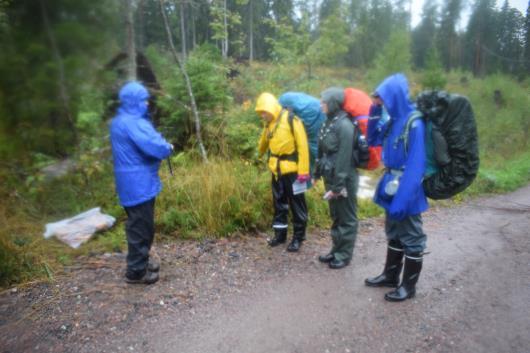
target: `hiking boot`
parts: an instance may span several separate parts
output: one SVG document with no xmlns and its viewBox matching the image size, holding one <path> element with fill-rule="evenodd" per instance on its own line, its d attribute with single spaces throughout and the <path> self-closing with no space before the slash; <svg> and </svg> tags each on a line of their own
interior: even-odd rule
<svg viewBox="0 0 530 353">
<path fill-rule="evenodd" d="M 156 283 L 159 280 L 159 276 L 157 272 L 154 272 L 146 271 L 144 275 L 140 277 L 136 278 L 129 278 L 127 275 L 125 278 L 125 282 L 131 284 L 144 284 L 148 285 Z"/>
<path fill-rule="evenodd" d="M 161 265 L 157 262 L 152 260 L 150 260 L 148 264 L 147 270 L 151 272 L 159 272 L 160 266 Z"/>
</svg>

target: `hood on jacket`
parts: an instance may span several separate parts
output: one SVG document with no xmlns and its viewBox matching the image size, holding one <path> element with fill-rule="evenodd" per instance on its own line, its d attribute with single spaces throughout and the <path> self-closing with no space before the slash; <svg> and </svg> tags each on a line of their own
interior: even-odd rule
<svg viewBox="0 0 530 353">
<path fill-rule="evenodd" d="M 382 100 L 387 111 L 392 119 L 406 119 L 415 108 L 409 97 L 409 88 L 407 78 L 401 73 L 397 73 L 386 78 L 377 88 L 375 92 Z"/>
<path fill-rule="evenodd" d="M 342 108 L 344 101 L 344 89 L 336 87 L 332 87 L 325 90 L 321 93 L 321 98 L 323 102 L 327 104 L 328 110 L 328 117 L 335 117 L 338 112 L 342 110 Z"/>
<path fill-rule="evenodd" d="M 125 84 L 121 89 L 119 93 L 119 98 L 120 102 L 119 111 L 121 113 L 125 113 L 131 115 L 135 115 L 144 116 L 147 112 L 148 108 L 146 102 L 150 96 L 147 90 L 141 83 L 133 81 Z"/>
<path fill-rule="evenodd" d="M 268 92 L 264 92 L 258 97 L 255 110 L 257 113 L 264 112 L 270 113 L 273 117 L 273 120 L 276 120 L 280 114 L 282 108 L 275 96 Z"/>
</svg>

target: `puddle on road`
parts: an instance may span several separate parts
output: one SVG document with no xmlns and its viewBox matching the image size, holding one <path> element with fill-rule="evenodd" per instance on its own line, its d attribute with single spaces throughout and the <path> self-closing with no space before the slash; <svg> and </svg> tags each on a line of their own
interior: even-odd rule
<svg viewBox="0 0 530 353">
<path fill-rule="evenodd" d="M 359 186 L 357 194 L 358 198 L 363 199 L 369 199 L 373 198 L 375 191 L 375 190 L 377 183 L 377 179 L 378 178 L 365 175 L 360 175 L 359 178 Z"/>
</svg>

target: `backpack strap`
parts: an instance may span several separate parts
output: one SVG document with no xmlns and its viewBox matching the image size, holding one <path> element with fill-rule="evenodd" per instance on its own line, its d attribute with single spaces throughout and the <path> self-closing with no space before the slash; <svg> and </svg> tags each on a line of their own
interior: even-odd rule
<svg viewBox="0 0 530 353">
<path fill-rule="evenodd" d="M 400 135 L 399 139 L 404 141 L 402 142 L 404 142 L 405 153 L 408 154 L 408 143 L 409 133 L 413 123 L 417 120 L 421 119 L 423 118 L 423 114 L 416 110 L 411 113 L 411 114 L 408 118 L 408 119 L 402 134 Z"/>
<path fill-rule="evenodd" d="M 286 110 L 288 111 L 288 122 L 291 130 L 291 134 L 292 134 L 295 146 L 295 151 L 294 153 L 298 154 L 298 147 L 296 139 L 294 132 L 294 124 L 293 122 L 295 117 L 294 113 L 290 110 Z M 282 114 L 285 109 L 282 109 L 282 112 L 279 114 Z"/>
<path fill-rule="evenodd" d="M 294 113 L 288 110 L 287 109 L 288 115 L 288 121 L 291 131 L 295 146 L 294 152 L 287 154 L 278 155 L 269 153 L 269 158 L 274 156 L 277 160 L 277 165 L 276 165 L 278 176 L 281 176 L 280 163 L 281 160 L 286 160 L 296 162 L 298 162 L 298 148 L 296 139 L 294 133 L 294 126 L 293 121 L 295 117 Z M 286 109 L 282 109 L 278 118 L 277 127 L 279 124 L 285 110 Z"/>
</svg>

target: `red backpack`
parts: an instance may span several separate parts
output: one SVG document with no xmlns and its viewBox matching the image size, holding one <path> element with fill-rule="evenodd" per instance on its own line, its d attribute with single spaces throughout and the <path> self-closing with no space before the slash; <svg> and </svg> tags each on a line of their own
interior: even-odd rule
<svg viewBox="0 0 530 353">
<path fill-rule="evenodd" d="M 362 133 L 366 138 L 369 111 L 372 104 L 371 98 L 364 92 L 358 89 L 350 88 L 345 88 L 344 93 L 345 97 L 343 107 L 344 111 L 350 114 L 359 127 Z M 369 147 L 369 159 L 367 165 L 362 169 L 374 170 L 380 166 L 382 146 L 378 146 L 376 147 Z"/>
</svg>

